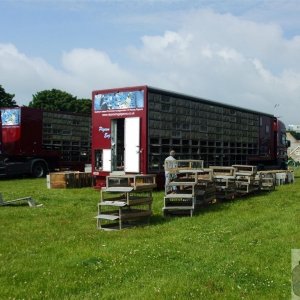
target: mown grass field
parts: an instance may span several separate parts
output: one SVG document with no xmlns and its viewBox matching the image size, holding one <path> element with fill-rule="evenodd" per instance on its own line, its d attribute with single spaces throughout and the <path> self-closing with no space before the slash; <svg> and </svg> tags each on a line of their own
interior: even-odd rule
<svg viewBox="0 0 300 300">
<path fill-rule="evenodd" d="M 30 195 L 44 206 L 39 208 L 30 208 L 26 206 L 0 207 L 0 299 L 7 299 L 194 299 L 291 299 L 291 249 L 300 247 L 300 172 L 296 170 L 296 180 L 294 184 L 277 187 L 276 191 L 253 196 L 225 203 L 214 204 L 204 208 L 195 217 L 163 218 L 161 210 L 163 203 L 163 192 L 154 192 L 153 215 L 150 226 L 140 227 L 114 232 L 100 231 L 96 229 L 97 203 L 99 199 L 99 192 L 90 188 L 61 190 L 55 189 L 46 189 L 46 179 L 0 180 L 0 191 L 6 200 Z"/>
</svg>

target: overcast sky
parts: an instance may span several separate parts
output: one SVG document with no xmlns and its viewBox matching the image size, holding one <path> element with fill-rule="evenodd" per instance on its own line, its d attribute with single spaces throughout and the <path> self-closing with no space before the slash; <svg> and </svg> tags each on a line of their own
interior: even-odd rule
<svg viewBox="0 0 300 300">
<path fill-rule="evenodd" d="M 123 0 L 0 0 L 0 83 L 6 91 L 15 95 L 15 99 L 19 105 L 27 104 L 38 91 L 55 88 L 68 92 L 79 98 L 90 98 L 93 90 L 136 85 L 148 85 L 273 114 L 280 117 L 286 124 L 300 124 L 300 0 L 294 0 Z"/>
</svg>

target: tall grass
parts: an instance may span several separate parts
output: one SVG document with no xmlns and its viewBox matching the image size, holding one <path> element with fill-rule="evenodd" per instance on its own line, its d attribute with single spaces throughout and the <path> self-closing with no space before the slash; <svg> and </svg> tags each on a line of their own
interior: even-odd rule
<svg viewBox="0 0 300 300">
<path fill-rule="evenodd" d="M 200 299 L 290 299 L 291 249 L 300 247 L 300 181 L 296 179 L 294 184 L 277 187 L 275 191 L 243 198 L 230 202 L 213 204 L 205 207 L 194 217 L 163 218 L 161 209 L 163 205 L 163 192 L 154 192 L 153 215 L 149 226 L 135 228 L 114 232 L 100 231 L 96 229 L 97 202 L 99 201 L 99 192 L 90 188 L 58 190 L 46 188 L 46 181 L 42 179 L 0 180 L 0 190 L 5 200 L 27 196 L 31 196 L 44 206 L 39 208 L 30 208 L 26 206 L 0 207 L 0 299 L 7 299 Z M 296 177 L 300 175 L 297 170 Z"/>
</svg>

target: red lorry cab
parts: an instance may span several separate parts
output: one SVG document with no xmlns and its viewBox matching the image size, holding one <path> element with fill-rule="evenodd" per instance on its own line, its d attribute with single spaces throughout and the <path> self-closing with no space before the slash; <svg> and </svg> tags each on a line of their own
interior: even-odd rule
<svg viewBox="0 0 300 300">
<path fill-rule="evenodd" d="M 26 107 L 15 107 L 11 108 L 1 108 L 1 118 L 2 122 L 1 139 L 1 145 L 2 149 L 1 161 L 0 176 L 9 176 L 26 174 L 30 174 L 36 177 L 42 177 L 49 171 L 53 171 L 57 169 L 67 169 L 83 171 L 85 164 L 90 162 L 90 134 L 91 120 L 90 116 L 81 115 L 61 112 L 52 112 Z"/>
</svg>

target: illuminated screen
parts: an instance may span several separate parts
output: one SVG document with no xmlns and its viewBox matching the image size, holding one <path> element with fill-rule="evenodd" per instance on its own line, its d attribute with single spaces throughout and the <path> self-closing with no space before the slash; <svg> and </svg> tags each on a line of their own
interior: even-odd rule
<svg viewBox="0 0 300 300">
<path fill-rule="evenodd" d="M 15 126 L 20 125 L 20 109 L 16 108 L 18 109 L 3 109 L 1 110 L 1 114 L 2 126 Z"/>
<path fill-rule="evenodd" d="M 144 91 L 131 91 L 129 92 L 123 92 L 104 94 L 97 94 L 94 99 L 94 110 L 97 111 L 102 111 L 120 109 L 130 109 L 143 108 L 144 106 Z"/>
</svg>

